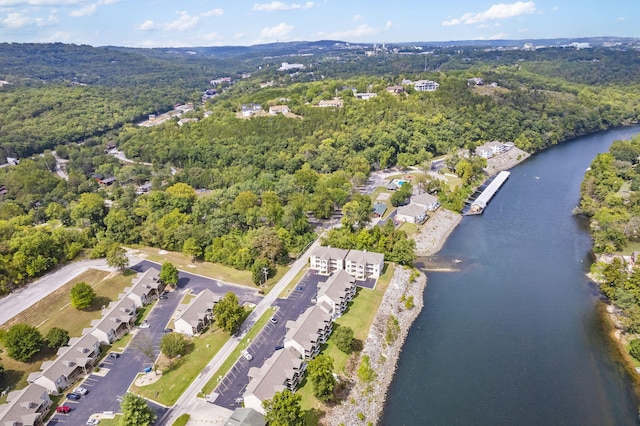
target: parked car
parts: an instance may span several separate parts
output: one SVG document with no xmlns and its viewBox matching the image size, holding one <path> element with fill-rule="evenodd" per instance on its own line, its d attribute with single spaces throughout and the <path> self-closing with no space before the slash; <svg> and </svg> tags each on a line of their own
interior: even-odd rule
<svg viewBox="0 0 640 426">
<path fill-rule="evenodd" d="M 109 355 L 110 358 L 119 358 L 121 354 L 116 352 L 111 352 Z"/>
<path fill-rule="evenodd" d="M 99 424 L 100 420 L 96 418 L 89 418 L 86 423 L 86 425 L 90 426 L 94 426 Z"/>
<path fill-rule="evenodd" d="M 72 400 L 77 400 L 81 399 L 81 394 L 73 393 L 74 392 L 67 394 L 67 399 Z"/>
<path fill-rule="evenodd" d="M 89 392 L 89 390 L 85 388 L 81 387 L 78 387 L 74 389 L 73 393 L 75 393 L 83 396 L 88 394 Z"/>
<path fill-rule="evenodd" d="M 275 317 L 271 317 L 269 321 L 270 321 L 270 323 L 275 325 L 276 323 L 277 325 L 278 321 L 276 317 L 274 316 Z"/>
<path fill-rule="evenodd" d="M 64 405 L 56 407 L 56 412 L 58 413 L 62 413 L 66 414 L 70 412 L 71 411 L 71 407 L 69 406 Z"/>
<path fill-rule="evenodd" d="M 160 300 L 164 300 L 169 298 L 167 296 L 163 294 L 164 295 L 160 295 L 159 298 Z"/>
<path fill-rule="evenodd" d="M 138 326 L 142 329 L 145 329 L 150 327 L 150 325 L 147 321 L 145 321 L 143 322 Z"/>
<path fill-rule="evenodd" d="M 173 331 L 174 330 L 170 328 L 166 328 L 162 331 L 165 333 L 172 333 Z"/>
<path fill-rule="evenodd" d="M 247 350 L 243 350 L 241 353 L 244 358 L 249 361 L 250 361 L 254 358 L 253 357 Z"/>
</svg>

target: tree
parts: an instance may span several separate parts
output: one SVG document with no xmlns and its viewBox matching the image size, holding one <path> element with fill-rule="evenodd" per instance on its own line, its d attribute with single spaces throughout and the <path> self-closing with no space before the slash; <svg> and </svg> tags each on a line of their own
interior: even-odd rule
<svg viewBox="0 0 640 426">
<path fill-rule="evenodd" d="M 65 330 L 57 327 L 53 327 L 47 334 L 45 339 L 49 348 L 53 349 L 57 349 L 67 344 L 69 340 L 69 333 Z"/>
<path fill-rule="evenodd" d="M 313 393 L 320 401 L 327 402 L 333 398 L 333 392 L 337 381 L 333 375 L 333 358 L 327 355 L 319 355 L 308 363 L 307 371 L 313 386 Z"/>
<path fill-rule="evenodd" d="M 243 308 L 239 303 L 238 297 L 233 293 L 229 291 L 219 302 L 214 305 L 214 317 L 223 330 L 231 334 L 235 332 L 239 326 L 245 313 Z"/>
<path fill-rule="evenodd" d="M 640 339 L 635 339 L 630 342 L 629 347 L 629 352 L 632 357 L 638 360 L 640 360 Z"/>
<path fill-rule="evenodd" d="M 163 336 L 160 343 L 160 349 L 168 358 L 172 359 L 186 354 L 188 347 L 188 342 L 183 334 L 171 332 L 164 335 Z"/>
<path fill-rule="evenodd" d="M 109 266 L 119 269 L 121 272 L 125 270 L 129 264 L 129 260 L 126 254 L 126 250 L 116 243 L 111 246 L 107 252 L 106 257 L 106 261 Z"/>
<path fill-rule="evenodd" d="M 275 393 L 272 399 L 263 401 L 262 405 L 266 412 L 265 419 L 270 426 L 304 426 L 301 404 L 300 406 L 301 396 L 286 389 L 282 391 Z"/>
<path fill-rule="evenodd" d="M 338 349 L 347 354 L 351 353 L 353 348 L 354 336 L 354 331 L 350 327 L 342 326 L 334 331 L 331 336 L 331 340 L 333 340 L 338 348 Z"/>
<path fill-rule="evenodd" d="M 257 285 L 265 284 L 267 279 L 275 274 L 275 270 L 269 260 L 262 258 L 264 259 L 257 259 L 254 263 L 251 268 L 252 274 L 252 278 L 253 282 Z"/>
<path fill-rule="evenodd" d="M 170 262 L 164 262 L 160 271 L 159 278 L 161 282 L 167 285 L 176 286 L 179 280 L 177 268 Z"/>
<path fill-rule="evenodd" d="M 365 383 L 370 383 L 375 379 L 377 375 L 375 371 L 370 364 L 370 359 L 368 355 L 363 355 L 359 366 L 357 372 L 358 377 Z"/>
<path fill-rule="evenodd" d="M 143 354 L 153 365 L 154 371 L 157 375 L 157 365 L 155 361 L 157 360 L 157 356 L 156 347 L 154 342 L 148 334 L 137 335 L 139 336 L 132 342 L 133 347 Z"/>
<path fill-rule="evenodd" d="M 156 417 L 155 413 L 153 411 L 148 405 L 146 399 L 128 392 L 122 399 L 120 406 L 122 414 L 118 422 L 118 426 L 147 426 L 152 425 Z"/>
<path fill-rule="evenodd" d="M 21 324 L 16 324 L 9 328 L 4 337 L 4 343 L 8 356 L 16 360 L 26 362 L 35 354 L 40 351 L 43 341 L 42 335 L 40 333 L 35 327 L 27 324 L 19 323 Z"/>
<path fill-rule="evenodd" d="M 202 247 L 198 243 L 196 238 L 192 237 L 186 239 L 183 245 L 182 252 L 184 254 L 191 257 L 191 261 L 194 262 L 198 258 L 202 256 L 203 252 Z"/>
<path fill-rule="evenodd" d="M 92 287 L 88 284 L 84 282 L 80 282 L 73 287 L 70 292 L 71 299 L 71 303 L 74 308 L 79 310 L 84 309 L 90 307 L 96 294 Z"/>
</svg>

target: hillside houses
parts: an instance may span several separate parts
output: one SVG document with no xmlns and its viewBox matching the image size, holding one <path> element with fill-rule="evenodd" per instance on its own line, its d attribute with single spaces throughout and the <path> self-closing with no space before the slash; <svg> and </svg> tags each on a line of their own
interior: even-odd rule
<svg viewBox="0 0 640 426">
<path fill-rule="evenodd" d="M 242 117 L 251 117 L 262 110 L 262 108 L 260 104 L 252 103 L 248 103 L 250 104 L 242 104 L 241 107 L 241 113 Z"/>
<path fill-rule="evenodd" d="M 439 83 L 429 80 L 419 80 L 415 82 L 414 83 L 414 89 L 419 92 L 427 92 L 436 91 L 439 87 Z"/>
<path fill-rule="evenodd" d="M 487 142 L 480 146 L 476 148 L 475 153 L 479 156 L 483 158 L 488 159 L 505 152 L 509 150 L 514 147 L 514 142 L 508 142 L 504 143 L 497 141 L 493 141 L 491 142 Z"/>
<path fill-rule="evenodd" d="M 428 217 L 428 212 L 433 212 L 439 208 L 440 204 L 436 196 L 426 193 L 412 196 L 409 204 L 398 208 L 395 218 L 395 222 L 406 222 L 418 224 L 423 223 Z"/>
<path fill-rule="evenodd" d="M 318 102 L 317 107 L 326 108 L 326 107 L 337 108 L 342 108 L 344 104 L 344 101 L 340 98 L 333 98 L 335 99 L 327 100 L 322 100 Z"/>
</svg>

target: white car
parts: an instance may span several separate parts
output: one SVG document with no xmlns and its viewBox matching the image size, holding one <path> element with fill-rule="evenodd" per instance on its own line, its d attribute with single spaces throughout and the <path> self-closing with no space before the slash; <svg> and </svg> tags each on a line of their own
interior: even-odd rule
<svg viewBox="0 0 640 426">
<path fill-rule="evenodd" d="M 250 361 L 254 358 L 253 357 L 247 350 L 243 350 L 241 353 L 244 358 L 249 361 Z"/>
<path fill-rule="evenodd" d="M 100 420 L 96 418 L 89 418 L 86 423 L 86 425 L 90 426 L 94 426 L 99 424 Z"/>
<path fill-rule="evenodd" d="M 144 329 L 151 327 L 149 323 L 145 321 L 146 322 L 141 323 L 139 326 L 139 328 Z"/>
<path fill-rule="evenodd" d="M 88 389 L 82 387 L 78 387 L 74 389 L 74 393 L 76 393 L 84 396 L 88 394 L 89 393 Z"/>
</svg>

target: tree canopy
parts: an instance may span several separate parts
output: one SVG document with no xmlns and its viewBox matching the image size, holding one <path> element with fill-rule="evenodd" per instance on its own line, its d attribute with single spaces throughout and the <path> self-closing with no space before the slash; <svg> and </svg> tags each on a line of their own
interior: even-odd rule
<svg viewBox="0 0 640 426">
<path fill-rule="evenodd" d="M 263 401 L 263 407 L 266 412 L 265 418 L 270 426 L 300 426 L 304 425 L 301 406 L 301 396 L 286 389 L 280 392 L 276 392 L 271 399 Z"/>
<path fill-rule="evenodd" d="M 149 426 L 153 424 L 156 416 L 152 409 L 148 405 L 146 399 L 131 393 L 126 393 L 123 397 L 120 406 L 122 414 L 118 421 L 118 426 Z"/>
<path fill-rule="evenodd" d="M 245 311 L 243 307 L 239 303 L 238 297 L 234 293 L 229 292 L 218 302 L 214 306 L 213 311 L 215 320 L 223 330 L 231 334 L 235 332 L 242 322 Z"/>
<path fill-rule="evenodd" d="M 41 334 L 36 327 L 26 324 L 15 324 L 9 328 L 4 336 L 4 343 L 8 356 L 16 360 L 26 362 L 35 354 L 39 352 L 44 341 Z"/>
<path fill-rule="evenodd" d="M 80 310 L 88 308 L 92 305 L 93 300 L 96 296 L 96 294 L 92 287 L 88 284 L 84 282 L 80 282 L 72 287 L 70 291 L 71 303 L 74 308 Z"/>
</svg>

